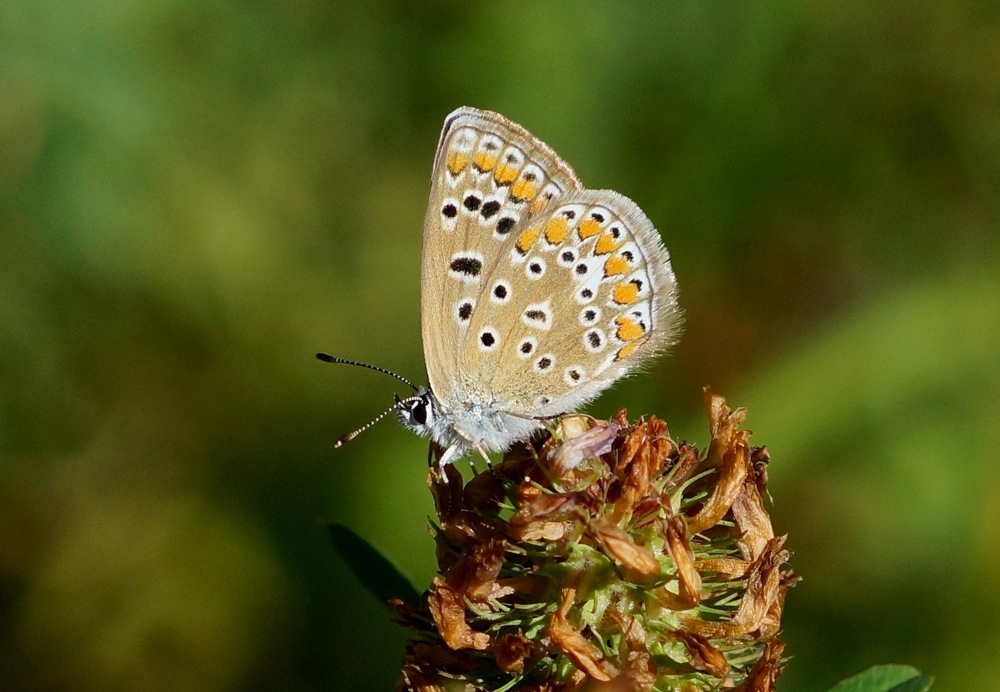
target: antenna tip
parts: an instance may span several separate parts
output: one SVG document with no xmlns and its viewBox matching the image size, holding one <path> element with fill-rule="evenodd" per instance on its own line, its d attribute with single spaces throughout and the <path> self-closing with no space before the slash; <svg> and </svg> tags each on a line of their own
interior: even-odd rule
<svg viewBox="0 0 1000 692">
<path fill-rule="evenodd" d="M 334 362 L 334 358 L 326 353 L 317 353 L 316 358 L 322 361 L 330 363 Z"/>
</svg>

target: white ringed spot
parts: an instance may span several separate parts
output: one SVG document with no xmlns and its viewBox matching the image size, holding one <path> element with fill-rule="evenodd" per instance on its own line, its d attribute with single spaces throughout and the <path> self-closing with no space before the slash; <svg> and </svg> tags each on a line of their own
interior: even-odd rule
<svg viewBox="0 0 1000 692">
<path fill-rule="evenodd" d="M 527 277 L 532 280 L 538 280 L 544 276 L 546 269 L 546 262 L 541 258 L 536 256 L 528 260 L 525 271 Z"/>
<path fill-rule="evenodd" d="M 487 352 L 495 350 L 498 346 L 500 342 L 500 338 L 496 329 L 488 326 L 482 329 L 477 338 L 479 349 L 481 351 Z"/>
<path fill-rule="evenodd" d="M 546 353 L 535 361 L 533 365 L 533 370 L 539 374 L 548 374 L 553 371 L 556 363 L 556 360 L 554 355 L 550 353 Z"/>
<path fill-rule="evenodd" d="M 577 386 L 585 380 L 585 371 L 579 366 L 574 365 L 567 367 L 564 371 L 564 381 L 570 386 Z"/>
<path fill-rule="evenodd" d="M 519 342 L 517 346 L 517 356 L 521 359 L 528 359 L 537 349 L 538 342 L 536 338 L 532 337 L 526 337 Z"/>
<path fill-rule="evenodd" d="M 582 338 L 583 344 L 586 350 L 592 353 L 600 353 L 606 348 L 607 340 L 605 333 L 600 328 L 593 328 L 586 331 Z"/>
<path fill-rule="evenodd" d="M 505 304 L 509 303 L 512 297 L 512 290 L 511 285 L 508 281 L 501 279 L 495 283 L 490 292 L 490 301 L 495 304 Z"/>
</svg>

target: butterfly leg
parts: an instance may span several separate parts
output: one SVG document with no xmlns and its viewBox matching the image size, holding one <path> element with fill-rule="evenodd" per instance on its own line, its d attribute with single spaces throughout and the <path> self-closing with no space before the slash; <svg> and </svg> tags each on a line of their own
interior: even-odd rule
<svg viewBox="0 0 1000 692">
<path fill-rule="evenodd" d="M 479 453 L 485 461 L 487 467 L 492 473 L 494 470 L 491 459 L 483 446 L 481 442 L 477 442 L 474 446 Z M 475 466 L 473 466 L 473 470 L 476 471 Z M 471 463 L 471 457 L 470 459 L 470 465 Z"/>
<path fill-rule="evenodd" d="M 453 463 L 466 454 L 467 447 L 460 443 L 453 443 L 443 451 L 436 463 L 439 478 L 444 483 L 449 483 L 444 470 L 446 466 Z"/>
</svg>

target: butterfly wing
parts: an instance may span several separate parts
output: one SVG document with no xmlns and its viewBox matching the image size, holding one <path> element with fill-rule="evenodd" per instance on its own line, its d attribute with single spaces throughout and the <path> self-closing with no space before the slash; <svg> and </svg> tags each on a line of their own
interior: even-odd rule
<svg viewBox="0 0 1000 692">
<path fill-rule="evenodd" d="M 591 399 L 675 340 L 679 325 L 676 284 L 668 253 L 652 224 L 633 201 L 613 191 L 574 190 L 540 213 L 524 220 L 484 279 L 483 294 L 489 305 L 474 310 L 460 358 L 464 362 L 477 364 L 459 373 L 464 387 L 487 400 L 500 401 L 506 410 L 521 415 L 550 415 L 573 410 Z M 496 299 L 496 289 L 507 296 L 503 302 Z"/>
<path fill-rule="evenodd" d="M 613 191 L 584 189 L 571 169 L 549 147 L 517 125 L 496 114 L 463 107 L 447 118 L 436 157 L 429 206 L 425 223 L 422 272 L 422 324 L 426 364 L 431 388 L 446 407 L 466 402 L 517 416 L 543 416 L 569 411 L 591 399 L 676 339 L 680 320 L 675 279 L 666 249 L 651 222 L 633 201 Z"/>
<path fill-rule="evenodd" d="M 512 241 L 528 219 L 543 213 L 562 197 L 581 188 L 573 170 L 548 147 L 519 126 L 496 113 L 461 107 L 446 118 L 435 158 L 429 202 L 424 225 L 421 280 L 421 324 L 426 368 L 431 389 L 442 402 L 451 400 L 454 391 L 468 375 L 469 367 L 462 367 L 473 314 L 487 306 L 484 278 L 498 264 L 507 262 Z"/>
</svg>

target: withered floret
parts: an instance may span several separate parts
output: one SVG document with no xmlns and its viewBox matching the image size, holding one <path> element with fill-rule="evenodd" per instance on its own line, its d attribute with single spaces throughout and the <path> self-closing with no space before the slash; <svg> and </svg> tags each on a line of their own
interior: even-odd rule
<svg viewBox="0 0 1000 692">
<path fill-rule="evenodd" d="M 772 690 L 784 664 L 779 634 L 784 595 L 797 580 L 786 567 L 785 536 L 775 536 L 765 507 L 767 450 L 749 445 L 750 433 L 740 428 L 747 414 L 706 390 L 712 437 L 707 453 L 671 438 L 664 422 L 654 417 L 629 425 L 623 410 L 612 422 L 577 415 L 566 417 L 543 439 L 513 448 L 496 468 L 476 476 L 465 486 L 457 469 L 445 467 L 446 480 L 433 471 L 427 477 L 438 509 L 434 531 L 440 572 L 418 606 L 396 603 L 401 622 L 417 631 L 405 654 L 400 690 L 600 690 L 705 689 Z"/>
</svg>

